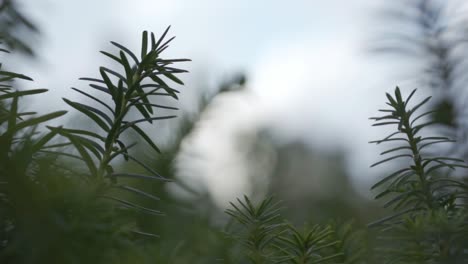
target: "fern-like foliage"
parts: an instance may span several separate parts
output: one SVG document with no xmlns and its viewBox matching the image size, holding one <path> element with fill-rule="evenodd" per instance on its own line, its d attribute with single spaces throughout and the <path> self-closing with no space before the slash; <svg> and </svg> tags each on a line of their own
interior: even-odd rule
<svg viewBox="0 0 468 264">
<path fill-rule="evenodd" d="M 324 227 L 320 225 L 315 225 L 302 231 L 297 230 L 294 226 L 289 225 L 286 233 L 278 238 L 278 243 L 274 246 L 281 252 L 280 257 L 275 261 L 278 263 L 323 263 L 341 256 L 344 254 L 342 252 L 325 255 L 323 253 L 340 243 L 340 241 L 329 241 L 334 231 L 329 227 Z"/>
<path fill-rule="evenodd" d="M 259 205 L 255 206 L 246 195 L 243 201 L 237 198 L 238 206 L 231 202 L 232 209 L 227 209 L 225 212 L 233 218 L 238 223 L 243 227 L 235 231 L 232 236 L 242 243 L 247 251 L 246 254 L 251 263 L 267 263 L 275 258 L 275 252 L 273 248 L 273 244 L 275 240 L 285 229 L 285 224 L 282 220 L 280 213 L 281 208 L 280 208 L 278 203 L 274 203 L 273 198 L 271 197 L 262 201 Z"/>
<path fill-rule="evenodd" d="M 242 243 L 244 247 L 246 257 L 250 263 L 332 263 L 330 261 L 336 260 L 344 255 L 342 251 L 336 251 L 334 247 L 342 243 L 333 237 L 334 231 L 331 226 L 326 226 L 316 225 L 299 230 L 295 227 L 284 220 L 280 214 L 281 209 L 278 202 L 273 202 L 273 198 L 266 199 L 257 205 L 254 205 L 247 196 L 244 196 L 244 201 L 237 199 L 238 205 L 231 203 L 232 209 L 227 209 L 226 213 L 231 216 L 234 221 L 239 224 L 240 228 L 230 230 L 229 235 Z"/>
<path fill-rule="evenodd" d="M 411 217 L 404 217 L 398 225 L 394 225 L 392 229 L 379 236 L 383 243 L 382 247 L 378 249 L 386 263 L 438 263 L 442 264 L 449 263 L 467 263 L 468 257 L 466 250 L 468 246 L 468 229 L 466 226 L 468 219 L 466 212 L 462 211 L 447 213 L 446 210 L 441 209 L 430 212 Z"/>
<path fill-rule="evenodd" d="M 417 110 L 429 101 L 431 97 L 426 98 L 409 109 L 409 101 L 417 90 L 413 90 L 407 99 L 403 100 L 400 90 L 397 86 L 394 96 L 387 94 L 389 109 L 379 110 L 385 113 L 384 116 L 370 118 L 377 122 L 372 126 L 395 125 L 397 130 L 381 140 L 371 141 L 377 144 L 393 142 L 401 142 L 402 144 L 381 153 L 381 155 L 389 155 L 391 156 L 375 163 L 371 167 L 396 159 L 409 159 L 412 164 L 408 167 L 392 173 L 372 186 L 372 189 L 388 184 L 375 198 L 384 198 L 396 194 L 398 194 L 386 203 L 384 207 L 392 207 L 396 210 L 404 210 L 398 214 L 423 210 L 442 208 L 450 208 L 460 206 L 454 202 L 463 196 L 463 192 L 457 192 L 457 190 L 463 190 L 465 186 L 459 181 L 443 176 L 444 169 L 453 170 L 458 167 L 467 168 L 463 160 L 451 157 L 435 156 L 426 155 L 423 150 L 435 144 L 455 142 L 447 137 L 431 136 L 422 136 L 422 129 L 434 124 L 434 122 L 421 122 L 424 117 L 432 113 L 431 111 L 418 114 Z"/>
<path fill-rule="evenodd" d="M 417 90 L 412 91 L 406 99 L 403 98 L 398 86 L 393 95 L 387 94 L 389 109 L 380 110 L 385 115 L 371 118 L 377 122 L 373 126 L 395 126 L 397 130 L 381 140 L 371 141 L 376 144 L 391 143 L 402 143 L 380 154 L 390 156 L 372 165 L 371 167 L 397 159 L 409 159 L 410 166 L 398 170 L 385 177 L 375 184 L 371 189 L 380 189 L 376 199 L 387 199 L 384 207 L 392 208 L 395 212 L 391 215 L 373 223 L 370 225 L 381 227 L 381 231 L 388 232 L 386 237 L 394 240 L 385 251 L 391 253 L 387 263 L 462 263 L 460 262 L 438 262 L 442 259 L 446 261 L 459 258 L 461 253 L 465 258 L 466 252 L 460 249 L 461 245 L 453 246 L 448 249 L 444 249 L 450 241 L 461 241 L 451 235 L 460 234 L 468 230 L 462 224 L 466 219 L 466 207 L 463 201 L 466 197 L 466 185 L 459 181 L 450 177 L 448 173 L 458 167 L 467 168 L 463 160 L 451 157 L 429 155 L 426 150 L 437 144 L 454 142 L 447 137 L 433 136 L 427 136 L 423 133 L 426 128 L 434 124 L 434 121 L 424 122 L 424 118 L 430 115 L 433 111 L 417 113 L 430 99 L 430 96 L 411 107 L 409 102 Z M 447 232 L 445 228 L 452 223 L 452 230 Z M 425 240 L 420 240 L 422 236 L 415 236 L 415 232 L 425 236 Z M 395 238 L 406 243 L 395 244 Z M 438 253 L 433 248 L 441 249 Z M 436 257 L 437 253 L 442 256 Z"/>
<path fill-rule="evenodd" d="M 79 155 L 75 157 L 83 161 L 88 170 L 88 175 L 91 181 L 96 183 L 100 192 L 108 187 L 115 188 L 155 200 L 160 200 L 156 196 L 125 184 L 119 179 L 137 179 L 167 181 L 167 179 L 132 155 L 129 151 L 137 142 L 124 142 L 122 136 L 130 130 L 134 132 L 155 151 L 159 153 L 159 148 L 145 131 L 139 127 L 139 123 L 152 123 L 158 120 L 168 119 L 176 117 L 175 115 L 156 115 L 158 109 L 171 110 L 178 110 L 174 107 L 161 105 L 152 102 L 152 97 L 168 96 L 177 99 L 177 91 L 169 82 L 173 82 L 183 86 L 183 82 L 175 75 L 187 71 L 170 66 L 174 63 L 188 61 L 188 59 L 162 59 L 161 54 L 173 39 L 165 40 L 169 27 L 158 40 L 153 33 L 143 32 L 140 57 L 119 43 L 110 42 L 120 50 L 116 55 L 101 50 L 101 53 L 118 63 L 121 67 L 123 73 L 104 67 L 99 68 L 100 78 L 80 78 L 90 82 L 89 87 L 110 98 L 112 103 L 108 103 L 93 94 L 77 88 L 71 88 L 75 91 L 93 100 L 96 104 L 90 105 L 64 99 L 67 104 L 92 120 L 99 128 L 100 132 L 92 132 L 88 130 L 63 128 L 63 127 L 48 127 L 52 133 L 61 135 L 68 139 L 67 143 L 75 147 Z M 147 174 L 141 174 L 121 172 L 115 172 L 111 162 L 120 156 L 129 161 L 133 161 L 147 171 Z M 102 195 L 100 196 L 116 201 L 122 206 L 155 215 L 161 215 L 159 211 L 140 206 L 116 196 Z M 134 118 L 134 112 L 138 113 L 139 117 Z"/>
</svg>

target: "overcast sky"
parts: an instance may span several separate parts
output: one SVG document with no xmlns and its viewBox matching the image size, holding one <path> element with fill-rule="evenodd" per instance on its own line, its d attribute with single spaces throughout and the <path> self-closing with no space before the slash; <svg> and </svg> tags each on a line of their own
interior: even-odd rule
<svg viewBox="0 0 468 264">
<path fill-rule="evenodd" d="M 375 160 L 375 147 L 367 145 L 367 141 L 383 136 L 380 132 L 371 128 L 367 118 L 375 114 L 377 109 L 384 105 L 384 92 L 392 90 L 400 82 L 391 71 L 386 60 L 377 60 L 365 51 L 378 22 L 375 13 L 384 1 L 370 0 L 348 0 L 258 1 L 246 0 L 226 1 L 204 0 L 195 1 L 181 0 L 162 1 L 146 0 L 125 1 L 121 0 L 82 1 L 24 0 L 23 6 L 40 27 L 42 34 L 35 45 L 39 58 L 35 61 L 23 60 L 18 66 L 21 72 L 27 73 L 35 79 L 34 86 L 47 87 L 51 92 L 37 101 L 32 105 L 45 105 L 53 110 L 67 108 L 60 98 L 64 96 L 74 98 L 79 96 L 71 93 L 69 87 L 86 87 L 77 78 L 84 76 L 96 76 L 98 66 L 108 62 L 98 51 L 112 49 L 109 41 L 114 40 L 135 50 L 139 48 L 141 30 L 148 30 L 160 35 L 168 25 L 172 25 L 171 34 L 177 36 L 166 55 L 172 57 L 190 57 L 194 62 L 183 65 L 192 72 L 183 78 L 189 84 L 183 89 L 182 104 L 190 108 L 190 100 L 197 91 L 189 85 L 202 79 L 209 86 L 236 71 L 246 72 L 249 78 L 248 89 L 244 94 L 238 94 L 222 98 L 223 104 L 212 123 L 205 126 L 204 136 L 193 146 L 203 149 L 221 162 L 232 159 L 232 147 L 221 144 L 208 147 L 203 138 L 215 138 L 228 141 L 240 130 L 253 131 L 259 126 L 268 126 L 284 141 L 302 140 L 319 147 L 328 148 L 332 145 L 342 148 L 349 153 L 348 160 L 353 176 L 360 184 L 369 182 L 369 164 Z M 220 188 L 221 192 L 228 190 L 237 191 L 227 179 L 231 176 L 225 174 L 224 179 L 217 179 L 220 185 L 226 182 L 226 188 Z"/>
</svg>

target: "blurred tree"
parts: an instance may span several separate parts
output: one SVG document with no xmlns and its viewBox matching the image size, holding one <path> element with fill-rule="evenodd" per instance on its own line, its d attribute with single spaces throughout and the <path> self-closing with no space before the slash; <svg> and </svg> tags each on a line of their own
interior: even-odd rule
<svg viewBox="0 0 468 264">
<path fill-rule="evenodd" d="M 359 225 L 364 225 L 378 215 L 380 211 L 376 205 L 357 193 L 352 184 L 344 162 L 344 153 L 339 150 L 320 151 L 308 146 L 301 142 L 294 142 L 281 146 L 277 146 L 277 162 L 271 178 L 270 193 L 284 201 L 288 218 L 296 223 L 301 223 L 305 221 L 310 221 L 322 223 L 333 219 L 344 221 L 354 218 Z"/>
<path fill-rule="evenodd" d="M 34 55 L 34 51 L 29 43 L 29 39 L 32 34 L 38 34 L 39 31 L 36 25 L 26 16 L 22 12 L 20 4 L 15 0 L 3 0 L 0 4 L 0 37 L 1 41 L 5 43 L 7 47 L 26 54 L 32 56 Z"/>
<path fill-rule="evenodd" d="M 464 144 L 457 144 L 457 150 L 468 156 L 466 145 L 468 139 L 467 128 L 466 87 L 468 83 L 465 72 L 468 68 L 468 28 L 466 24 L 467 18 L 462 1 L 417 0 L 413 1 L 393 1 L 387 3 L 381 12 L 379 18 L 386 27 L 381 31 L 371 49 L 378 54 L 397 55 L 400 63 L 415 65 L 415 70 L 409 73 L 410 78 L 414 79 L 423 87 L 431 88 L 430 92 L 435 98 L 434 102 L 435 112 L 430 116 L 433 121 L 438 123 L 445 132 Z"/>
</svg>

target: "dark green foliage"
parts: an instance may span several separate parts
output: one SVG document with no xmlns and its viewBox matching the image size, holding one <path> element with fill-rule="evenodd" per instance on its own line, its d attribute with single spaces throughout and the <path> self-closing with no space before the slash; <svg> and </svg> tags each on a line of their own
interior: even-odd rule
<svg viewBox="0 0 468 264">
<path fill-rule="evenodd" d="M 14 186 L 10 185 L 8 189 L 11 193 L 8 206 L 11 224 L 5 249 L 1 251 L 0 257 L 1 263 L 75 263 L 79 262 L 96 263 L 118 263 L 118 260 L 137 250 L 131 230 L 136 229 L 133 219 L 133 212 L 124 212 L 112 207 L 108 201 L 101 199 L 96 199 L 95 190 L 91 189 L 76 179 L 62 177 L 50 164 L 51 160 L 37 160 L 39 165 L 34 176 L 16 174 L 17 179 Z M 22 160 L 23 156 L 16 158 Z"/>
<path fill-rule="evenodd" d="M 454 141 L 446 137 L 432 136 L 423 133 L 425 129 L 435 122 L 425 122 L 424 118 L 433 112 L 420 113 L 416 111 L 429 101 L 429 97 L 410 107 L 409 102 L 416 90 L 412 91 L 408 97 L 404 100 L 398 87 L 393 95 L 387 94 L 389 109 L 380 110 L 385 116 L 370 118 L 377 122 L 373 126 L 390 125 L 397 127 L 397 131 L 382 139 L 372 142 L 377 144 L 393 142 L 402 143 L 382 153 L 392 155 L 372 165 L 375 166 L 395 159 L 409 159 L 410 163 L 408 167 L 400 169 L 379 181 L 371 188 L 380 190 L 375 199 L 387 199 L 384 207 L 392 208 L 395 213 L 371 224 L 380 228 L 386 238 L 394 241 L 398 239 L 400 244 L 390 243 L 382 251 L 387 252 L 386 263 L 460 263 L 468 257 L 464 249 L 468 229 L 463 225 L 466 221 L 466 207 L 464 201 L 466 194 L 466 185 L 462 182 L 450 177 L 448 172 L 460 167 L 467 168 L 463 160 L 451 157 L 428 155 L 425 149 L 441 143 L 450 143 Z"/>
<path fill-rule="evenodd" d="M 274 203 L 272 198 L 265 199 L 259 205 L 254 205 L 246 195 L 243 201 L 238 198 L 238 204 L 231 203 L 232 209 L 227 209 L 226 213 L 232 217 L 228 231 L 230 236 L 242 244 L 241 254 L 251 263 L 337 263 L 361 263 L 363 255 L 362 248 L 364 244 L 357 232 L 351 230 L 351 224 L 339 226 L 333 224 L 323 225 L 316 224 L 311 226 L 306 225 L 303 229 L 298 229 L 284 220 L 278 203 Z M 361 249 L 353 248 L 352 242 L 356 242 Z"/>
<path fill-rule="evenodd" d="M 286 225 L 281 218 L 280 209 L 277 203 L 273 203 L 273 199 L 271 198 L 264 200 L 258 206 L 253 205 L 247 196 L 244 196 L 244 201 L 238 199 L 238 206 L 231 202 L 232 209 L 227 209 L 226 213 L 230 215 L 234 220 L 242 226 L 241 230 L 238 230 L 232 235 L 237 239 L 247 248 L 246 257 L 253 263 L 264 263 L 271 261 L 278 256 L 275 256 L 274 243 L 281 233 L 285 231 Z"/>
<path fill-rule="evenodd" d="M 174 62 L 187 60 L 164 60 L 159 56 L 169 43 L 164 41 L 167 30 L 157 42 L 151 33 L 151 48 L 145 52 L 147 43 L 143 44 L 142 60 L 130 69 L 123 50 L 132 56 L 130 51 L 121 45 L 113 43 L 121 49 L 120 57 L 127 74 L 114 83 L 114 77 L 109 77 L 106 71 L 118 77 L 118 73 L 101 67 L 101 79 L 91 79 L 105 86 L 94 86 L 111 95 L 114 105 L 110 106 L 89 93 L 76 89 L 111 112 L 107 113 L 96 107 L 64 99 L 68 104 L 92 119 L 104 132 L 46 126 L 50 132 L 41 133 L 42 124 L 67 113 L 62 111 L 39 115 L 34 112 L 22 112 L 19 100 L 23 97 L 46 92 L 46 89 L 24 90 L 20 91 L 12 87 L 11 82 L 18 79 L 31 80 L 28 76 L 11 72 L 0 71 L 1 90 L 0 97 L 0 262 L 4 263 L 124 263 L 129 255 L 131 263 L 137 259 L 143 259 L 137 242 L 143 237 L 158 237 L 151 233 L 141 231 L 135 213 L 142 212 L 152 215 L 162 215 L 160 211 L 133 203 L 128 196 L 132 194 L 153 201 L 158 201 L 158 197 L 130 185 L 138 179 L 168 181 L 153 169 L 127 152 L 136 143 L 126 144 L 119 137 L 130 127 L 155 150 L 160 151 L 151 139 L 137 124 L 166 118 L 169 116 L 152 116 L 156 109 L 176 110 L 176 108 L 151 103 L 150 97 L 169 95 L 177 99 L 176 90 L 168 86 L 164 77 L 177 83 L 183 83 L 174 75 L 184 71 L 167 66 Z M 120 156 L 132 161 L 145 170 L 145 174 L 130 172 L 115 172 L 111 161 Z M 83 161 L 88 170 L 83 173 L 66 165 L 74 165 L 76 160 Z M 128 120 L 128 116 L 133 108 L 144 117 Z M 71 161 L 60 159 L 61 156 L 75 159 Z M 147 33 L 143 32 L 143 40 L 147 42 Z M 76 152 L 64 148 L 73 146 Z"/>
<path fill-rule="evenodd" d="M 39 165 L 36 161 L 36 155 L 50 139 L 49 134 L 36 136 L 36 129 L 38 125 L 65 114 L 65 111 L 59 111 L 50 113 L 43 115 L 38 115 L 34 112 L 22 112 L 19 105 L 20 101 L 23 97 L 46 92 L 46 89 L 25 90 L 20 91 L 12 87 L 12 82 L 20 79 L 27 80 L 33 80 L 25 75 L 10 72 L 0 71 L 0 231 L 0 248 L 5 248 L 17 239 L 18 232 L 18 227 L 21 223 L 22 217 L 18 214 L 22 214 L 31 204 L 29 199 L 22 196 L 23 190 L 27 193 L 33 194 L 34 183 L 36 183 L 35 174 L 35 168 Z M 0 254 L 0 259 L 3 259 L 3 254 Z"/>
<path fill-rule="evenodd" d="M 379 110 L 385 113 L 384 116 L 370 118 L 377 122 L 373 126 L 394 125 L 398 130 L 381 140 L 371 141 L 376 144 L 396 142 L 402 143 L 380 154 L 390 156 L 372 165 L 371 167 L 396 159 L 409 159 L 411 164 L 408 168 L 400 169 L 384 178 L 372 186 L 372 189 L 386 185 L 375 198 L 391 198 L 384 206 L 399 211 L 394 216 L 390 216 L 388 220 L 405 213 L 414 214 L 420 211 L 442 208 L 450 209 L 460 206 L 455 200 L 463 197 L 462 192 L 466 186 L 461 182 L 446 176 L 446 170 L 453 170 L 458 167 L 466 167 L 463 160 L 451 157 L 435 156 L 424 153 L 425 148 L 438 144 L 454 142 L 450 138 L 444 137 L 423 135 L 423 129 L 435 123 L 433 122 L 425 122 L 423 117 L 432 113 L 431 111 L 420 114 L 417 110 L 430 100 L 430 96 L 410 109 L 409 102 L 416 89 L 404 100 L 397 86 L 394 97 L 387 93 L 389 109 Z"/>
<path fill-rule="evenodd" d="M 468 234 L 468 230 L 466 227 L 467 217 L 466 212 L 462 211 L 447 213 L 447 210 L 439 209 L 439 210 L 428 212 L 412 217 L 404 217 L 398 225 L 394 225 L 391 231 L 381 236 L 381 239 L 386 242 L 385 247 L 380 250 L 390 263 L 466 263 L 468 260 L 468 255 L 466 251 L 468 244 L 467 238 Z M 397 239 L 398 243 L 394 243 Z"/>
<path fill-rule="evenodd" d="M 304 228 L 304 231 L 299 231 L 294 227 L 288 224 L 287 232 L 278 238 L 278 243 L 276 246 L 277 250 L 281 252 L 277 262 L 280 263 L 323 263 L 329 260 L 335 259 L 344 255 L 340 251 L 339 253 L 323 254 L 334 246 L 340 243 L 340 241 L 332 241 L 330 242 L 333 232 L 330 227 L 324 227 L 319 225 L 315 225 L 309 228 Z"/>
<path fill-rule="evenodd" d="M 176 99 L 177 90 L 169 86 L 168 81 L 172 81 L 178 84 L 184 84 L 175 75 L 186 71 L 169 66 L 176 62 L 189 61 L 185 59 L 161 59 L 161 53 L 167 48 L 169 43 L 173 38 L 168 41 L 163 40 L 169 29 L 168 27 L 162 36 L 157 41 L 153 33 L 148 41 L 148 32 L 143 32 L 142 41 L 141 56 L 139 60 L 135 54 L 125 47 L 115 42 L 110 42 L 119 49 L 119 56 L 104 51 L 103 54 L 118 62 L 122 67 L 123 74 L 104 67 L 100 68 L 100 78 L 82 78 L 82 80 L 91 81 L 90 87 L 110 97 L 113 104 L 109 104 L 87 92 L 74 88 L 73 89 L 97 102 L 103 109 L 65 99 L 66 103 L 88 117 L 100 128 L 101 132 L 91 133 L 85 130 L 73 129 L 68 129 L 60 127 L 47 127 L 54 133 L 66 137 L 77 150 L 79 157 L 87 167 L 90 180 L 96 184 L 102 198 L 108 199 L 118 203 L 122 206 L 152 215 L 163 215 L 160 211 L 139 205 L 118 196 L 107 194 L 110 187 L 141 196 L 158 202 L 159 198 L 152 194 L 129 185 L 128 179 L 155 180 L 164 182 L 168 180 L 129 152 L 136 142 L 125 143 L 122 138 L 125 132 L 132 130 L 156 152 L 161 152 L 147 133 L 139 127 L 139 123 L 152 123 L 158 120 L 174 118 L 174 115 L 162 115 L 154 116 L 159 109 L 170 110 L 176 110 L 177 108 L 155 104 L 150 101 L 153 97 L 162 96 L 170 96 Z M 134 162 L 144 169 L 145 173 L 123 172 L 116 172 L 111 162 L 120 156 L 126 160 Z M 132 117 L 132 111 L 136 111 L 141 117 Z M 152 235 L 145 232 L 135 231 L 139 234 L 146 235 Z"/>
<path fill-rule="evenodd" d="M 70 142 L 77 147 L 81 157 L 87 166 L 91 177 L 99 179 L 108 178 L 115 182 L 121 177 L 143 178 L 161 180 L 165 179 L 143 164 L 140 165 L 148 170 L 149 175 L 142 175 L 123 173 L 114 173 L 110 162 L 121 155 L 127 160 L 133 160 L 139 163 L 128 151 L 134 144 L 126 144 L 121 141 L 122 134 L 131 128 L 137 134 L 157 152 L 161 152 L 153 141 L 137 124 L 145 122 L 153 123 L 153 121 L 174 118 L 174 115 L 153 116 L 157 109 L 163 109 L 176 110 L 176 108 L 151 103 L 149 98 L 157 96 L 170 96 L 177 99 L 177 90 L 170 87 L 163 79 L 163 76 L 179 84 L 184 84 L 174 75 L 186 71 L 167 66 L 175 62 L 188 61 L 187 59 L 162 59 L 159 54 L 168 47 L 169 41 L 162 43 L 169 29 L 164 32 L 161 38 L 156 41 L 155 36 L 151 33 L 150 49 L 148 52 L 148 33 L 143 31 L 141 54 L 141 61 L 129 50 L 116 42 L 110 42 L 120 49 L 118 56 L 105 52 L 101 52 L 119 63 L 124 71 L 124 75 L 104 67 L 100 68 L 100 78 L 81 78 L 91 82 L 90 87 L 96 89 L 110 97 L 114 104 L 110 105 L 90 94 L 75 88 L 72 89 L 94 100 L 106 109 L 102 109 L 64 99 L 65 102 L 91 119 L 103 130 L 102 134 L 89 134 L 84 131 L 56 128 L 58 133 L 69 138 Z M 130 114 L 135 109 L 142 117 L 128 120 Z M 91 153 L 98 159 L 98 164 L 94 163 Z M 127 56 L 133 60 L 131 65 Z"/>
<path fill-rule="evenodd" d="M 391 263 L 467 263 L 466 205 L 467 189 L 466 181 L 450 176 L 452 171 L 458 167 L 466 168 L 466 164 L 452 154 L 461 153 L 466 160 L 466 126 L 464 120 L 466 116 L 464 98 L 466 94 L 466 31 L 466 23 L 459 22 L 466 20 L 464 12 L 458 12 L 463 3 L 455 1 L 418 0 L 416 1 L 395 1 L 390 3 L 384 13 L 386 19 L 393 24 L 382 36 L 378 51 L 390 54 L 403 55 L 402 60 L 406 64 L 408 59 L 422 63 L 420 68 L 411 77 L 422 82 L 424 87 L 431 88 L 434 96 L 433 111 L 426 113 L 423 118 L 428 126 L 434 123 L 439 124 L 434 128 L 407 139 L 400 151 L 407 149 L 413 157 L 421 156 L 419 160 L 413 158 L 412 164 L 383 179 L 376 188 L 384 192 L 378 198 L 390 197 L 385 206 L 397 208 L 398 212 L 387 221 L 378 221 L 378 227 L 384 231 L 382 249 Z M 455 142 L 444 135 L 457 135 L 457 144 L 450 144 L 450 150 L 438 147 L 438 143 Z M 440 136 L 430 137 L 427 132 L 433 133 L 439 128 L 443 128 Z M 439 158 L 428 155 L 427 150 L 432 150 L 431 154 L 438 153 Z M 414 144 L 418 147 L 416 155 L 413 150 Z M 410 124 L 415 131 L 419 125 Z M 466 170 L 462 171 L 459 175 L 466 175 Z M 396 238 L 401 243 L 395 244 Z"/>
</svg>

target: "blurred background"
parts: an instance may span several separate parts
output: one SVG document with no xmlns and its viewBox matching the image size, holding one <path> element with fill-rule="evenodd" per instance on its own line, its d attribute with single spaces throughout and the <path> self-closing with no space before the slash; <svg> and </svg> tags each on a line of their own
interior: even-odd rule
<svg viewBox="0 0 468 264">
<path fill-rule="evenodd" d="M 30 87 L 47 87 L 51 92 L 31 103 L 33 108 L 63 109 L 65 105 L 61 98 L 78 99 L 79 95 L 71 92 L 70 87 L 82 87 L 79 77 L 96 75 L 98 67 L 111 63 L 97 51 L 111 49 L 110 39 L 133 49 L 138 49 L 141 31 L 148 30 L 160 34 L 171 24 L 170 34 L 177 37 L 165 56 L 189 58 L 193 61 L 182 66 L 191 72 L 182 77 L 186 86 L 181 88 L 181 116 L 199 120 L 194 131 L 187 136 L 178 157 L 185 165 L 180 167 L 180 176 L 203 182 L 215 199 L 216 203 L 222 206 L 239 195 L 253 192 L 251 181 L 266 181 L 279 171 L 298 186 L 291 185 L 286 188 L 294 193 L 302 185 L 300 192 L 323 193 L 322 181 L 327 181 L 329 171 L 335 171 L 342 166 L 350 180 L 349 184 L 364 196 L 368 196 L 368 188 L 376 173 L 367 168 L 375 159 L 376 149 L 366 143 L 379 136 L 379 132 L 369 128 L 369 119 L 382 104 L 383 92 L 402 84 L 402 79 L 394 73 L 387 60 L 377 59 L 368 53 L 374 32 L 383 28 L 377 14 L 386 1 L 355 0 L 351 1 L 294 1 L 286 3 L 278 1 L 81 1 L 62 1 L 39 0 L 35 1 L 17 1 L 22 10 L 40 30 L 39 34 L 31 34 L 33 48 L 36 54 L 34 61 L 28 58 L 11 59 L 18 71 L 27 73 L 36 80 Z M 177 121 L 166 121 L 154 129 L 154 138 L 160 145 L 170 145 L 173 127 Z M 215 96 L 221 85 L 228 85 L 241 75 L 245 80 L 240 88 Z M 213 97 L 201 114 L 200 97 Z M 286 157 L 299 164 L 288 165 Z M 292 155 L 298 155 L 302 160 L 295 159 Z M 306 185 L 298 182 L 309 181 Z"/>
<path fill-rule="evenodd" d="M 389 167 L 369 169 L 369 165 L 379 160 L 378 154 L 383 150 L 367 142 L 385 136 L 385 129 L 372 128 L 368 118 L 377 114 L 377 110 L 385 107 L 384 93 L 392 91 L 398 84 L 407 95 L 413 88 L 420 88 L 419 98 L 430 94 L 436 97 L 434 105 L 444 110 L 445 116 L 438 116 L 443 131 L 464 141 L 464 98 L 462 90 L 466 81 L 462 74 L 465 66 L 466 24 L 465 4 L 461 1 L 416 0 L 412 1 L 357 0 L 261 1 L 182 1 L 120 0 L 84 1 L 21 0 L 16 5 L 34 24 L 39 30 L 19 32 L 26 39 L 35 55 L 31 57 L 21 53 L 6 58 L 11 67 L 34 78 L 35 83 L 25 84 L 24 88 L 45 87 L 51 91 L 29 103 L 32 109 L 54 110 L 67 108 L 61 98 L 82 99 L 77 93 L 72 93 L 70 87 L 85 87 L 77 78 L 85 76 L 96 77 L 98 66 L 111 64 L 99 51 L 113 49 L 108 41 L 113 40 L 133 50 L 139 50 L 141 31 L 148 30 L 160 34 L 171 24 L 170 35 L 178 36 L 166 52 L 166 57 L 185 57 L 193 60 L 181 66 L 191 72 L 183 76 L 185 86 L 181 87 L 178 118 L 158 123 L 156 127 L 147 127 L 155 141 L 162 147 L 164 153 L 157 157 L 146 156 L 143 148 L 139 154 L 164 173 L 176 179 L 178 183 L 155 188 L 177 201 L 191 202 L 204 200 L 196 206 L 208 215 L 216 215 L 227 206 L 229 201 L 246 194 L 260 199 L 271 193 L 283 201 L 289 218 L 297 222 L 336 219 L 355 219 L 360 227 L 380 215 L 380 206 L 374 202 L 369 188 Z M 70 116 L 55 122 L 76 125 L 87 120 L 70 120 Z"/>
</svg>

